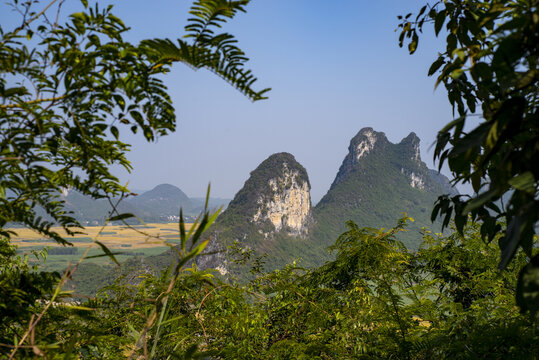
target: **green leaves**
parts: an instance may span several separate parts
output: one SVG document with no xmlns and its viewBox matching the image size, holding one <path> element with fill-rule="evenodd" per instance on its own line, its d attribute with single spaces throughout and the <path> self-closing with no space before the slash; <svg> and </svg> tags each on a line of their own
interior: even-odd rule
<svg viewBox="0 0 539 360">
<path fill-rule="evenodd" d="M 508 185 L 509 184 L 518 190 L 524 191 L 534 196 L 537 188 L 536 182 L 533 175 L 531 171 L 526 172 L 516 176 L 508 181 Z"/>
<path fill-rule="evenodd" d="M 112 252 L 107 248 L 104 244 L 97 240 L 94 240 L 94 241 L 103 251 L 106 256 L 107 256 L 117 264 L 115 265 L 119 265 L 119 263 Z M 99 254 L 98 256 L 100 256 Z M 88 258 L 90 258 L 89 256 Z"/>
<path fill-rule="evenodd" d="M 251 86 L 258 80 L 253 76 L 251 70 L 246 70 L 244 66 L 248 59 L 240 48 L 236 46 L 237 41 L 232 34 L 224 33 L 216 34 L 216 30 L 221 28 L 221 24 L 232 18 L 239 12 L 244 12 L 249 0 L 236 1 L 218 0 L 195 1 L 189 13 L 195 16 L 189 19 L 185 29 L 187 33 L 185 38 L 193 40 L 191 44 L 181 39 L 177 40 L 178 46 L 168 39 L 143 40 L 142 44 L 156 61 L 155 67 L 174 62 L 181 62 L 196 69 L 205 68 L 213 72 L 224 79 L 250 99 L 254 101 L 262 100 L 267 98 L 264 94 L 271 89 L 267 88 L 256 92 Z"/>
<path fill-rule="evenodd" d="M 445 62 L 445 60 L 443 57 L 439 57 L 431 66 L 428 71 L 428 76 L 430 76 L 434 74 Z"/>
<path fill-rule="evenodd" d="M 152 139 L 154 132 L 162 135 L 173 128 L 175 119 L 170 101 L 158 79 L 147 75 L 148 66 L 143 51 L 122 40 L 120 33 L 126 30 L 121 21 L 110 13 L 110 8 L 101 11 L 97 6 L 71 15 L 65 26 L 54 27 L 44 19 L 35 18 L 44 40 L 40 43 L 23 41 L 17 37 L 16 32 L 4 32 L 0 40 L 4 54 L 9 61 L 3 62 L 1 71 L 11 73 L 15 77 L 26 78 L 39 93 L 35 99 L 29 96 L 28 90 L 3 91 L 0 109 L 0 156 L 18 160 L 0 164 L 1 184 L 11 191 L 0 207 L 0 223 L 19 222 L 31 227 L 61 242 L 61 237 L 50 228 L 52 224 L 59 224 L 67 230 L 78 225 L 73 216 L 62 211 L 61 189 L 69 188 L 96 198 L 119 195 L 121 187 L 108 169 L 113 163 L 130 170 L 130 165 L 126 158 L 127 144 L 118 141 L 120 129 L 113 124 L 118 109 L 124 110 L 127 102 L 131 111 L 157 109 L 136 124 L 153 134 L 146 135 Z M 34 216 L 34 206 L 41 206 L 52 219 L 51 224 Z M 118 53 L 134 53 L 137 57 L 117 57 Z M 113 138 L 105 133 L 108 127 Z"/>
<path fill-rule="evenodd" d="M 440 33 L 442 27 L 446 19 L 446 12 L 447 11 L 443 10 L 435 14 L 434 17 L 435 22 L 434 23 L 434 28 L 436 36 Z"/>
<path fill-rule="evenodd" d="M 515 304 L 515 294 L 523 311 L 536 312 L 539 289 L 534 286 L 537 275 L 537 256 L 527 267 L 524 254 L 520 251 L 505 272 L 495 270 L 499 254 L 495 242 L 485 243 L 479 233 L 480 224 L 466 222 L 461 233 L 455 232 L 445 236 L 424 230 L 422 245 L 417 252 L 410 252 L 394 238 L 405 226 L 405 217 L 391 230 L 362 228 L 352 222 L 334 245 L 335 259 L 318 268 L 302 269 L 294 263 L 269 273 L 258 273 L 251 282 L 220 281 L 208 271 L 198 271 L 195 266 L 178 269 L 176 263 L 159 275 L 149 274 L 146 267 L 140 276 L 124 276 L 105 288 L 98 297 L 74 306 L 52 306 L 36 328 L 33 341 L 47 357 L 68 354 L 94 354 L 111 358 L 140 357 L 166 359 L 211 357 L 256 359 L 261 358 L 350 358 L 405 359 L 455 358 L 469 352 L 473 358 L 533 358 L 538 350 L 536 322 L 520 314 Z M 15 258 L 15 250 L 3 247 L 0 241 L 0 275 L 0 298 L 6 299 L 0 303 L 0 338 L 3 343 L 11 342 L 16 330 L 26 327 L 31 309 L 27 304 L 42 304 L 46 298 L 47 278 L 31 271 Z M 23 279 L 33 286 L 17 292 L 11 291 L 18 280 Z M 20 312 L 5 312 L 1 304 L 22 306 Z M 31 347 L 19 349 L 18 356 L 33 356 Z M 517 272 L 523 267 L 522 271 L 517 284 Z"/>
<path fill-rule="evenodd" d="M 109 222 L 118 221 L 124 220 L 130 218 L 135 217 L 133 214 L 129 213 L 123 213 L 109 218 L 108 220 Z"/>
<path fill-rule="evenodd" d="M 535 255 L 531 260 L 520 272 L 518 279 L 516 299 L 518 305 L 523 312 L 531 312 L 533 317 L 539 310 L 539 255 Z"/>
<path fill-rule="evenodd" d="M 32 14 L 23 23 L 24 30 L 38 29 L 41 41 L 17 34 L 23 28 L 7 29 L 0 33 L 0 72 L 25 85 L 8 86 L 5 77 L 0 76 L 0 158 L 7 160 L 0 162 L 0 189 L 7 189 L 7 195 L 0 198 L 0 233 L 9 236 L 2 228 L 8 223 L 15 222 L 32 228 L 60 242 L 65 242 L 59 234 L 53 230 L 53 225 L 61 225 L 68 233 L 79 227 L 74 215 L 63 211 L 62 189 L 70 189 L 95 198 L 120 196 L 125 189 L 110 170 L 118 165 L 129 171 L 132 167 L 126 156 L 130 145 L 119 140 L 125 125 L 132 133 L 141 133 L 148 142 L 176 130 L 176 112 L 162 78 L 169 70 L 172 62 L 181 61 L 195 68 L 206 67 L 229 82 L 252 100 L 262 99 L 267 90 L 255 91 L 252 86 L 256 79 L 249 70 L 243 69 L 247 59 L 231 34 L 215 34 L 215 29 L 239 12 L 243 12 L 248 1 L 224 1 L 202 0 L 194 3 L 191 12 L 193 17 L 186 29 L 190 44 L 180 39 L 178 47 L 168 40 L 142 41 L 140 45 L 133 45 L 122 38 L 128 27 L 113 14 L 111 6 L 101 7 L 96 3 L 90 6 L 83 0 L 84 11 L 71 14 L 64 23 L 53 24 L 39 11 L 30 10 L 40 2 L 19 3 L 15 0 L 12 4 L 22 14 Z M 47 215 L 47 220 L 36 216 L 35 207 L 41 207 Z M 62 12 L 62 2 L 52 2 L 49 6 L 59 6 L 55 11 Z"/>
<path fill-rule="evenodd" d="M 434 27 L 434 33 L 438 36 L 445 23 L 447 31 L 445 53 L 439 55 L 430 68 L 428 74 L 439 73 L 436 85 L 444 83 L 450 103 L 460 116 L 439 132 L 436 144 L 435 156 L 441 168 L 446 161 L 453 174 L 453 183 L 471 183 L 475 192 L 469 199 L 441 197 L 433 211 L 433 219 L 439 216 L 444 217 L 444 226 L 448 226 L 450 217 L 454 216 L 457 228 L 460 232 L 467 217 L 482 221 L 481 236 L 490 241 L 501 234 L 500 248 L 501 254 L 499 268 L 505 269 L 521 247 L 530 257 L 533 248 L 537 246 L 537 239 L 534 235 L 539 217 L 537 160 L 539 137 L 539 129 L 537 125 L 537 50 L 534 40 L 539 36 L 537 24 L 536 6 L 534 2 L 514 2 L 499 0 L 488 2 L 470 1 L 464 2 L 451 0 L 436 3 L 427 14 Z M 403 39 L 422 30 L 427 15 L 421 15 L 414 24 L 404 22 L 399 25 L 402 29 L 399 46 Z M 477 111 L 480 104 L 479 122 L 467 132 L 463 131 L 466 118 Z M 499 219 L 505 219 L 508 228 L 504 229 L 496 224 Z M 504 207 L 497 206 L 503 201 Z"/>
</svg>

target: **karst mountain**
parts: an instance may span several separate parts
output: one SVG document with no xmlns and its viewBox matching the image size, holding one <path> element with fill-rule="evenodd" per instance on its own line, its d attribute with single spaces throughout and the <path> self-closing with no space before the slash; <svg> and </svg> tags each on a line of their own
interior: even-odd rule
<svg viewBox="0 0 539 360">
<path fill-rule="evenodd" d="M 226 249 L 232 244 L 252 250 L 257 254 L 268 254 L 267 264 L 271 269 L 300 257 L 306 266 L 317 265 L 328 259 L 327 249 L 346 228 L 346 221 L 351 220 L 362 226 L 381 228 L 392 228 L 404 214 L 415 219 L 409 223 L 407 232 L 398 235 L 409 249 L 416 249 L 420 241 L 422 226 L 439 232 L 439 225 L 430 221 L 431 209 L 438 196 L 445 193 L 453 194 L 457 191 L 451 187 L 446 177 L 431 169 L 421 160 L 419 139 L 413 132 L 396 144 L 391 143 L 383 132 L 377 132 L 370 128 L 364 128 L 350 141 L 349 150 L 328 192 L 315 207 L 311 207 L 309 178 L 305 169 L 290 153 L 280 153 L 272 155 L 261 163 L 252 173 L 213 228 L 214 234 L 211 250 L 220 254 L 201 259 L 199 265 L 206 267 L 218 267 L 226 273 L 227 262 Z"/>
<path fill-rule="evenodd" d="M 362 226 L 378 228 L 382 227 L 389 228 L 394 226 L 404 213 L 416 221 L 409 223 L 407 232 L 400 235 L 405 244 L 412 249 L 416 249 L 420 240 L 420 227 L 439 230 L 438 224 L 432 224 L 430 220 L 431 211 L 438 196 L 442 194 L 455 194 L 457 190 L 450 186 L 448 179 L 437 171 L 429 169 L 420 157 L 420 140 L 413 132 L 396 144 L 391 143 L 383 132 L 377 132 L 370 128 L 363 128 L 351 139 L 347 154 L 329 190 L 313 210 L 316 223 L 313 233 L 316 240 L 328 245 L 334 242 L 336 237 L 345 230 L 345 221 L 351 220 Z"/>
<path fill-rule="evenodd" d="M 416 250 L 421 240 L 421 227 L 440 231 L 440 224 L 429 221 L 433 205 L 440 194 L 457 194 L 445 176 L 427 167 L 420 157 L 420 142 L 416 134 L 411 133 L 396 144 L 390 142 L 384 133 L 375 131 L 371 128 L 363 128 L 351 139 L 348 151 L 329 190 L 316 206 L 312 206 L 310 195 L 311 187 L 306 169 L 290 153 L 279 153 L 271 155 L 252 171 L 246 182 L 209 230 L 212 239 L 202 255 L 196 259 L 199 269 L 215 268 L 224 276 L 244 276 L 248 270 L 238 259 L 247 253 L 251 254 L 251 260 L 258 258 L 263 260 L 266 270 L 276 269 L 298 259 L 300 265 L 305 267 L 318 266 L 331 258 L 328 248 L 346 228 L 346 221 L 351 220 L 362 227 L 389 228 L 395 226 L 404 213 L 416 221 L 409 223 L 407 231 L 398 235 L 409 249 Z M 162 185 L 131 200 L 127 203 L 150 214 L 162 216 L 176 210 L 179 205 L 194 207 L 193 200 L 171 185 Z M 128 262 L 127 267 L 136 268 L 139 263 L 154 271 L 161 269 L 177 259 L 176 252 L 170 250 L 162 254 Z"/>
</svg>

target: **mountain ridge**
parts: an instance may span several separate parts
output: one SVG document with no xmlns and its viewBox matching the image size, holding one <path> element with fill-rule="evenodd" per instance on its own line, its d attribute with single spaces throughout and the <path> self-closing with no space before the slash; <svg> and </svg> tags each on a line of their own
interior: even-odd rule
<svg viewBox="0 0 539 360">
<path fill-rule="evenodd" d="M 180 188 L 170 184 L 163 183 L 156 186 L 153 189 L 146 191 L 139 195 L 129 196 L 118 203 L 117 208 L 120 213 L 132 213 L 137 217 L 126 220 L 130 223 L 137 223 L 141 220 L 145 222 L 175 222 L 179 220 L 179 216 L 180 206 L 182 209 L 187 221 L 193 221 L 204 208 L 205 199 L 197 198 L 190 199 Z M 107 199 L 93 199 L 89 196 L 85 196 L 71 189 L 64 189 L 61 196 L 65 203 L 66 210 L 72 212 L 76 219 L 83 225 L 99 225 L 103 224 L 112 208 Z M 222 198 L 209 198 L 209 206 L 217 208 L 222 205 L 225 209 L 230 200 Z"/>
<path fill-rule="evenodd" d="M 456 192 L 449 186 L 449 180 L 444 176 L 428 168 L 420 156 L 420 139 L 412 132 L 398 143 L 391 143 L 382 132 L 377 132 L 368 127 L 360 130 L 350 141 L 349 150 L 330 188 L 314 208 L 314 213 L 317 226 L 314 232 L 321 242 L 330 245 L 341 232 L 345 231 L 345 221 L 354 220 L 360 226 L 391 228 L 404 213 L 416 219 L 415 223 L 410 224 L 408 234 L 401 236 L 409 248 L 417 248 L 419 241 L 418 233 L 422 226 L 431 227 L 430 211 L 438 195 Z"/>
<path fill-rule="evenodd" d="M 398 143 L 391 143 L 382 132 L 377 132 L 370 128 L 363 128 L 350 140 L 349 149 L 330 188 L 314 208 L 310 198 L 310 181 L 306 170 L 290 153 L 276 153 L 264 160 L 251 172 L 250 176 L 209 230 L 212 239 L 204 251 L 205 255 L 195 259 L 199 269 L 214 268 L 224 276 L 244 278 L 249 271 L 241 263 L 241 257 L 250 252 L 256 257 L 268 254 L 265 263 L 266 270 L 276 269 L 300 258 L 300 265 L 305 267 L 318 266 L 332 258 L 327 249 L 346 228 L 346 222 L 351 219 L 361 227 L 386 228 L 393 227 L 405 212 L 416 220 L 400 238 L 412 251 L 419 245 L 421 226 L 431 229 L 430 214 L 433 204 L 439 194 L 455 192 L 446 177 L 427 167 L 420 157 L 420 139 L 412 132 Z M 140 260 L 156 271 L 177 259 L 177 252 L 170 250 L 162 254 Z"/>
</svg>

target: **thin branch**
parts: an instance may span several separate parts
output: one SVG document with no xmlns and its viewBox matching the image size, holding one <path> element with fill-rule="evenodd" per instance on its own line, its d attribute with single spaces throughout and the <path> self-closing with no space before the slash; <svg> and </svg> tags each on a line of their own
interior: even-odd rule
<svg viewBox="0 0 539 360">
<path fill-rule="evenodd" d="M 34 21 L 45 13 L 57 0 L 52 0 L 42 11 L 35 15 L 29 20 L 25 22 L 19 27 L 15 29 L 12 35 L 16 35 L 20 30 L 24 29 L 24 27 L 28 26 L 30 23 Z"/>
<path fill-rule="evenodd" d="M 61 100 L 67 97 L 67 94 L 58 97 L 46 98 L 30 100 L 31 101 L 23 102 L 22 104 L 18 103 L 2 105 L 0 105 L 0 109 L 8 109 L 22 107 L 23 103 L 24 105 L 37 104 L 35 103 L 49 102 L 54 102 L 58 100 Z"/>
<path fill-rule="evenodd" d="M 57 28 L 59 20 L 60 14 L 61 9 L 63 4 L 65 0 L 60 0 L 57 11 L 55 22 L 53 28 L 53 30 Z"/>
<path fill-rule="evenodd" d="M 14 348 L 9 357 L 9 360 L 13 360 L 18 349 L 22 347 L 24 342 L 33 332 L 37 324 L 48 310 L 60 293 L 62 288 L 78 267 L 86 257 L 91 249 L 95 244 L 98 238 L 101 234 L 107 225 L 109 221 L 105 221 L 105 222 L 99 231 L 94 238 L 92 245 L 87 247 L 86 250 L 78 261 L 75 266 L 72 267 L 71 264 L 66 270 L 55 290 L 53 295 L 45 307 L 42 311 L 38 316 L 35 321 L 31 320 L 28 328 L 23 336 L 19 342 Z"/>
</svg>

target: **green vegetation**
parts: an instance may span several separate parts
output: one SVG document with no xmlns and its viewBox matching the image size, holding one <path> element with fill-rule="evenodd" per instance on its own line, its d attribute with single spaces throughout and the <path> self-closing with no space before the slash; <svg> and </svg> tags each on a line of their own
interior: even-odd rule
<svg viewBox="0 0 539 360">
<path fill-rule="evenodd" d="M 499 241 L 501 252 L 498 268 L 505 269 L 520 248 L 528 255 L 528 264 L 519 275 L 519 307 L 539 311 L 539 258 L 533 258 L 533 249 L 537 247 L 536 235 L 539 216 L 539 147 L 538 90 L 539 72 L 537 59 L 539 31 L 538 2 L 534 0 L 503 1 L 449 0 L 423 6 L 412 22 L 410 13 L 402 18 L 400 45 L 407 39 L 410 53 L 414 53 L 418 45 L 419 36 L 425 25 L 433 25 L 436 36 L 446 36 L 446 49 L 432 64 L 428 72 L 429 76 L 437 74 L 436 86 L 443 83 L 447 91 L 449 101 L 459 116 L 439 132 L 434 153 L 440 167 L 447 163 L 453 175 L 453 183 L 471 183 L 475 192 L 473 196 L 441 196 L 432 212 L 433 217 L 442 216 L 446 226 L 453 215 L 458 230 L 462 232 L 468 216 L 481 222 L 481 235 L 490 242 L 501 233 L 503 237 Z M 472 115 L 479 116 L 479 124 L 468 130 L 465 126 Z M 498 221 L 503 219 L 507 224 L 506 229 L 499 226 Z"/>
<path fill-rule="evenodd" d="M 431 228 L 430 212 L 437 196 L 448 191 L 433 178 L 428 168 L 416 155 L 420 140 L 412 133 L 398 144 L 393 144 L 388 141 L 383 133 L 377 133 L 368 128 L 362 130 L 351 140 L 349 153 L 345 159 L 331 188 L 314 209 L 315 225 L 312 236 L 322 249 L 332 244 L 335 238 L 345 230 L 345 221 L 352 220 L 361 226 L 380 227 L 389 227 L 395 219 L 401 217 L 404 212 L 415 220 L 406 233 L 400 233 L 399 237 L 409 249 L 417 249 L 421 241 L 420 228 L 425 227 Z M 373 149 L 363 155 L 359 161 L 355 160 L 357 146 L 366 141 L 365 132 L 371 132 L 376 139 Z M 411 173 L 423 182 L 421 188 L 411 186 Z"/>
<path fill-rule="evenodd" d="M 135 274 L 122 273 L 95 298 L 78 304 L 65 303 L 49 308 L 35 327 L 32 340 L 34 348 L 18 348 L 19 356 L 31 356 L 35 350 L 49 358 L 59 354 L 88 358 L 127 358 L 131 356 L 153 359 L 172 357 L 185 358 L 205 357 L 235 359 L 285 358 L 458 359 L 497 358 L 532 359 L 539 350 L 539 335 L 536 322 L 527 314 L 521 314 L 515 304 L 516 274 L 526 261 L 524 252 L 519 252 L 506 271 L 498 272 L 494 268 L 499 256 L 498 246 L 481 241 L 480 225 L 469 223 L 462 234 L 456 232 L 446 237 L 425 232 L 418 252 L 409 252 L 396 235 L 407 227 L 405 217 L 395 228 L 380 230 L 359 227 L 352 222 L 331 248 L 336 258 L 319 267 L 308 270 L 292 264 L 271 272 L 262 271 L 263 259 L 247 261 L 246 265 L 251 267 L 252 279 L 244 284 L 221 282 L 210 270 L 198 271 L 185 265 L 202 250 L 204 243 L 188 252 L 189 243 L 199 244 L 198 240 L 190 242 L 184 232 L 176 263 L 156 277 L 139 266 Z M 26 329 L 29 317 L 9 315 L 0 311 L 0 321 L 7 325 L 0 330 L 0 340 L 5 343 L 20 329 Z M 3 251 L 2 268 L 12 281 L 23 274 L 32 274 L 11 253 Z M 41 313 L 46 303 L 32 301 L 32 294 L 25 294 L 16 301 L 34 303 L 31 313 Z M 89 281 L 89 273 L 101 274 L 90 264 L 75 273 Z M 38 299 L 53 289 L 50 282 L 47 288 L 36 289 Z M 202 220 L 205 229 L 212 222 Z M 2 292 L 11 287 L 1 286 Z"/>
<path fill-rule="evenodd" d="M 85 250 L 74 247 L 51 247 L 45 252 L 47 253 L 46 260 L 42 261 L 37 259 L 29 258 L 29 264 L 38 265 L 41 271 L 51 271 L 63 272 L 71 264 L 76 264 Z M 127 261 L 133 257 L 138 256 L 150 257 L 151 256 L 156 256 L 170 249 L 165 246 L 159 246 L 148 248 L 123 248 L 117 251 L 114 251 L 116 260 L 121 263 Z M 84 263 L 91 263 L 103 267 L 98 271 L 110 271 L 113 267 L 114 261 L 107 257 L 100 256 L 104 252 L 100 249 L 96 248 L 91 248 L 87 255 L 90 259 L 85 259 Z M 31 246 L 27 247 L 21 247 L 17 249 L 17 254 L 24 256 L 29 255 L 35 252 L 41 252 L 46 248 L 42 246 Z M 93 292 L 90 294 L 95 294 L 97 290 L 106 283 L 98 283 L 94 281 Z"/>
<path fill-rule="evenodd" d="M 72 238 L 69 240 L 73 243 L 88 243 L 93 241 L 93 239 L 89 237 L 74 237 L 76 238 Z"/>
<path fill-rule="evenodd" d="M 53 247 L 48 250 L 48 255 L 78 255 L 78 248 L 72 247 Z"/>
<path fill-rule="evenodd" d="M 255 101 L 264 95 L 251 89 L 254 78 L 243 67 L 245 58 L 230 34 L 214 34 L 221 23 L 243 10 L 248 1 L 201 0 L 193 4 L 186 40 L 149 40 L 135 46 L 121 40 L 127 27 L 107 9 L 92 8 L 83 0 L 83 12 L 72 14 L 66 24 L 51 23 L 31 8 L 36 2 L 11 2 L 25 15 L 21 27 L 0 32 L 1 73 L 26 78 L 38 91 L 35 95 L 22 83 L 15 86 L 0 77 L 0 250 L 0 354 L 1 358 L 168 359 L 214 358 L 219 359 L 325 359 L 336 358 L 393 359 L 534 359 L 539 354 L 538 309 L 539 250 L 535 234 L 537 218 L 537 152 L 536 75 L 537 1 L 487 2 L 449 0 L 421 10 L 413 24 L 404 17 L 402 39 L 410 37 L 410 53 L 415 51 L 421 26 L 431 18 L 438 33 L 447 17 L 447 50 L 431 68 L 431 74 L 444 66 L 438 82 L 444 82 L 461 117 L 440 132 L 436 152 L 442 163 L 447 159 L 457 181 L 471 181 L 477 194 L 469 199 L 460 196 L 440 197 L 432 215 L 444 214 L 444 226 L 455 213 L 453 232 L 443 235 L 424 230 L 417 242 L 401 242 L 409 218 L 403 217 L 393 229 L 364 228 L 377 215 L 389 224 L 398 205 L 419 212 L 419 224 L 431 198 L 442 186 L 412 152 L 413 136 L 396 145 L 384 142 L 352 167 L 346 159 L 334 184 L 315 213 L 316 231 L 334 241 L 330 260 L 308 269 L 295 262 L 284 264 L 291 255 L 317 256 L 324 243 L 282 236 L 260 237 L 260 229 L 245 221 L 254 211 L 258 195 L 268 195 L 266 180 L 280 170 L 283 159 L 300 171 L 300 181 L 309 182 L 304 169 L 287 154 L 279 154 L 255 170 L 215 234 L 207 233 L 220 212 L 208 213 L 207 208 L 188 231 L 181 212 L 176 246 L 154 256 L 132 248 L 131 256 L 114 254 L 96 238 L 94 247 L 81 258 L 78 248 L 55 248 L 48 253 L 40 246 L 19 257 L 4 226 L 9 222 L 19 222 L 64 245 L 68 241 L 51 228 L 52 220 L 74 235 L 79 224 L 66 210 L 58 192 L 68 187 L 95 198 L 122 197 L 127 191 L 108 170 L 112 163 L 131 168 L 125 156 L 128 145 L 119 141 L 118 122 L 142 131 L 148 142 L 174 129 L 174 112 L 160 77 L 172 62 L 182 61 L 195 67 L 209 67 Z M 236 250 L 231 276 L 222 279 L 213 269 L 198 270 L 197 264 L 212 250 L 211 238 L 225 235 L 272 252 L 267 258 L 245 248 Z M 474 113 L 476 101 L 482 104 L 484 121 L 468 134 L 463 131 L 467 108 Z M 410 171 L 424 179 L 424 189 L 409 186 Z M 511 190 L 510 206 L 501 209 L 493 202 Z M 116 211 L 108 220 L 121 222 L 130 216 Z M 55 258 L 64 273 L 47 271 Z M 237 283 L 234 276 L 248 271 L 249 277 Z M 98 284 L 108 284 L 89 299 Z M 345 222 L 341 236 L 331 234 Z M 384 176 L 371 179 L 374 169 Z M 38 217 L 39 206 L 49 217 Z M 352 215 L 359 221 L 343 221 Z"/>
<path fill-rule="evenodd" d="M 248 59 L 237 45 L 233 35 L 220 32 L 221 24 L 234 17 L 237 12 L 244 12 L 248 1 L 202 0 L 193 3 L 185 35 L 174 41 L 167 39 L 148 39 L 135 46 L 122 38 L 129 29 L 113 12 L 113 6 L 89 5 L 87 0 L 80 1 L 80 11 L 67 17 L 61 15 L 63 1 L 53 0 L 50 4 L 13 0 L 6 4 L 22 16 L 21 26 L 12 29 L 0 28 L 0 97 L 0 231 L 0 235 L 9 238 L 12 234 L 4 229 L 9 222 L 22 224 L 62 244 L 68 241 L 50 227 L 54 224 L 60 225 L 72 236 L 80 227 L 75 215 L 67 211 L 61 195 L 67 188 L 94 199 L 105 199 L 111 204 L 110 221 L 126 220 L 129 214 L 119 215 L 118 204 L 129 192 L 110 171 L 115 165 L 131 171 L 131 165 L 126 156 L 129 145 L 119 140 L 121 128 L 134 133 L 140 132 L 149 143 L 175 130 L 176 115 L 161 76 L 170 71 L 172 64 L 180 62 L 195 69 L 207 68 L 228 82 L 252 100 L 260 100 L 268 89 L 256 92 L 252 87 L 256 79 L 244 66 Z M 58 21 L 50 22 L 45 12 L 52 6 L 57 7 Z"/>
</svg>

